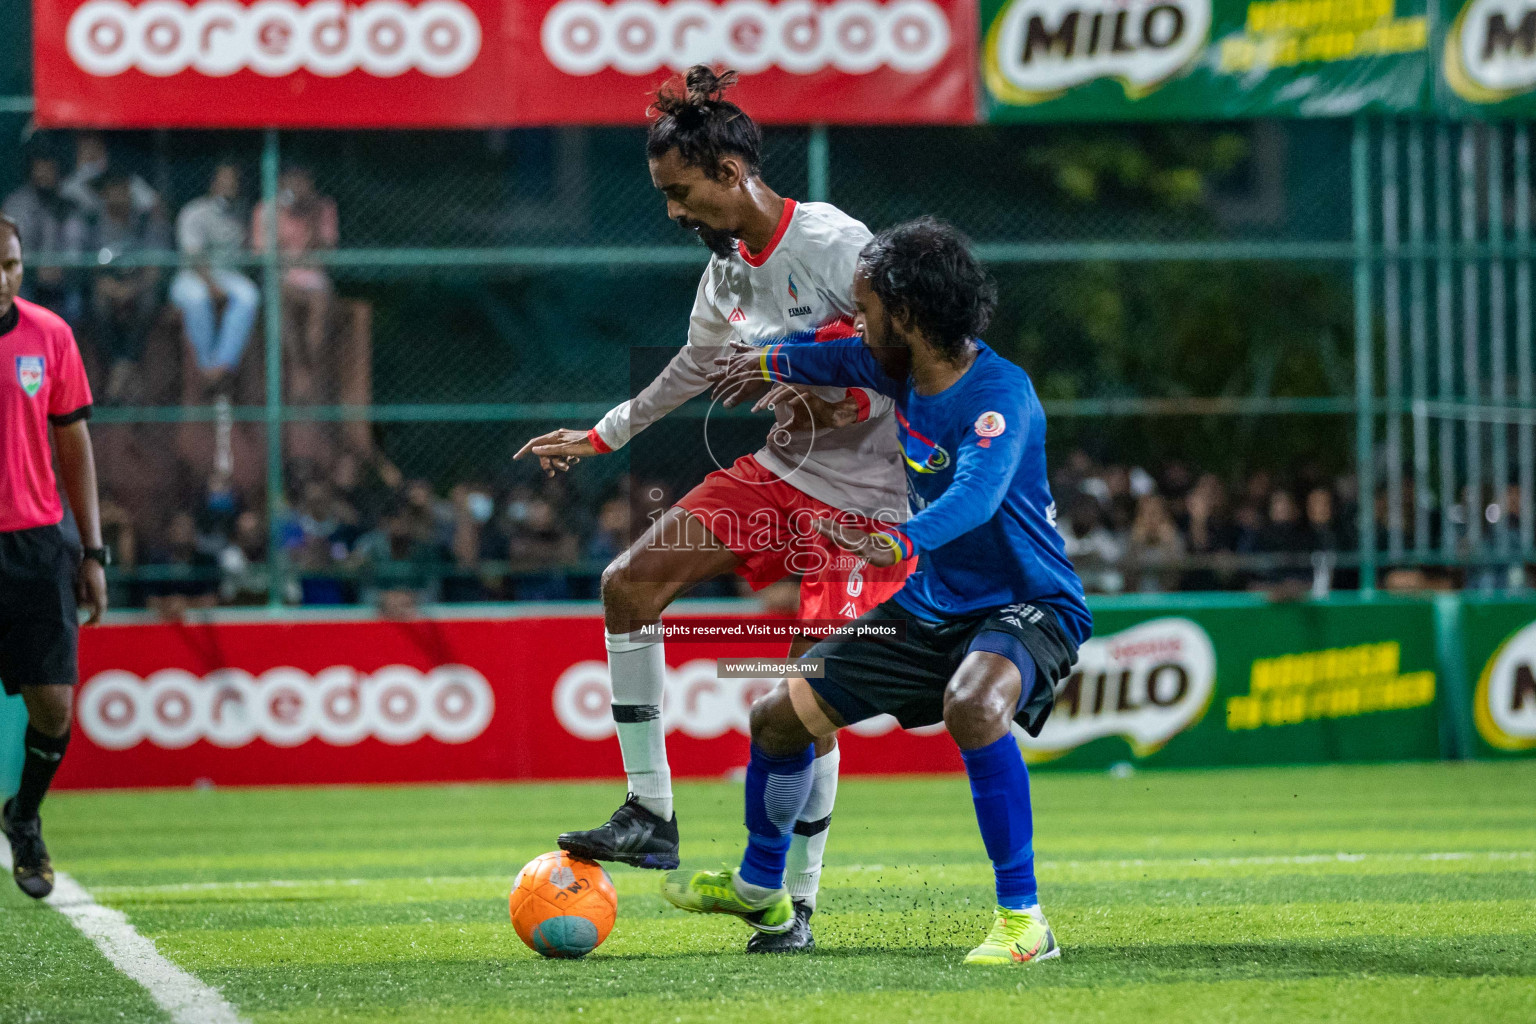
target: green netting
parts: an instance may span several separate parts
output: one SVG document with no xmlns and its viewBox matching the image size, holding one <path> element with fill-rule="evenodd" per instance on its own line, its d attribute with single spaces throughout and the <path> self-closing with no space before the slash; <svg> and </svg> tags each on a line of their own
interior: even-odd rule
<svg viewBox="0 0 1536 1024">
<path fill-rule="evenodd" d="M 232 489 L 234 506 L 258 517 L 273 566 L 285 574 L 274 599 L 309 600 L 326 591 L 295 591 L 298 578 L 346 577 L 343 597 L 359 600 L 388 582 L 351 552 L 360 535 L 396 530 L 397 562 L 431 535 L 434 555 L 411 578 L 433 596 L 587 595 L 616 535 L 601 525 L 608 500 L 627 501 L 642 523 L 636 492 L 678 495 L 714 465 L 699 454 L 700 410 L 692 405 L 639 465 L 626 455 L 592 460 L 554 486 L 511 456 L 527 438 L 558 426 L 583 428 L 636 389 L 636 351 L 680 345 L 705 250 L 669 222 L 647 174 L 641 129 L 573 128 L 482 132 L 115 133 L 108 139 L 114 168 L 137 175 L 158 192 L 166 224 L 205 189 L 216 162 L 233 158 L 243 172 L 242 217 L 278 167 L 305 166 L 338 209 L 339 247 L 314 259 L 333 291 L 322 339 L 306 344 L 301 316 L 279 300 L 280 323 L 258 320 L 236 379 L 208 381 L 193 368 L 174 307 L 168 303 L 123 394 L 98 393 L 104 491 L 137 533 L 138 563 L 121 575 L 124 600 L 145 601 L 176 559 L 177 514 L 210 517 L 208 490 Z M 1498 169 L 1511 187 L 1522 172 L 1510 139 L 1496 152 L 1474 127 L 1447 136 L 1447 237 L 1485 243 L 1502 224 L 1500 257 L 1443 249 L 1439 265 L 1420 253 L 1427 297 L 1416 307 L 1408 291 L 1413 266 L 1383 253 L 1392 216 L 1405 242 L 1411 213 L 1407 137 L 1391 125 L 1366 130 L 1366 192 L 1350 189 L 1359 129 L 1338 121 L 1221 125 L 776 129 L 766 131 L 764 178 L 786 196 L 828 199 L 877 228 L 923 213 L 946 217 L 971 235 L 991 262 L 1001 301 L 988 341 L 1030 370 L 1052 414 L 1051 460 L 1114 480 L 1141 466 L 1153 477 L 1217 473 L 1240 501 L 1255 474 L 1299 490 L 1330 480 L 1346 519 L 1360 457 L 1353 431 L 1369 424 L 1375 481 L 1411 488 L 1432 475 L 1434 554 L 1442 560 L 1481 558 L 1471 527 L 1485 498 L 1464 488 L 1515 482 L 1532 427 L 1455 424 L 1427 455 L 1411 407 L 1408 322 L 1429 324 L 1426 400 L 1520 401 L 1520 278 L 1531 270 L 1519 247 L 1520 191 L 1464 187 Z M 361 463 L 396 480 L 384 498 L 353 487 L 342 502 L 356 529 L 330 561 L 303 537 L 325 505 L 311 484 L 336 492 Z M 63 266 L 84 293 L 98 269 L 95 252 L 28 252 L 29 267 Z M 711 443 L 740 455 L 760 444 L 765 423 L 740 419 L 715 423 Z M 1 117 L 0 128 L 26 147 L 52 149 L 68 170 L 75 139 L 28 135 L 20 118 Z M 292 264 L 249 251 L 242 269 L 269 296 Z M 106 381 L 111 369 L 88 317 L 78 331 L 94 381 Z M 1372 358 L 1369 394 L 1400 405 L 1359 416 L 1355 363 Z M 1370 256 L 1366 346 L 1357 349 L 1360 255 Z M 1385 502 L 1380 528 L 1414 549 L 1414 508 L 1396 522 Z M 1430 236 L 1435 234 L 1436 154 L 1430 139 L 1424 171 Z M 165 289 L 181 267 L 175 251 L 146 254 Z M 493 517 L 466 530 L 467 493 L 484 493 Z M 541 501 L 569 525 L 570 538 L 540 534 Z M 21 184 L 22 164 L 0 160 L 0 192 Z M 1394 321 L 1382 293 L 1394 265 L 1400 270 Z M 1435 277 L 1442 264 L 1454 283 L 1442 316 Z M 472 533 L 479 554 L 460 566 L 453 546 Z M 1437 329 L 1448 316 L 1457 339 L 1442 357 Z M 1366 206 L 1369 251 L 1355 248 L 1361 202 Z M 1500 497 L 1500 535 L 1517 503 Z M 480 580 L 445 595 L 443 578 Z M 276 361 L 282 378 L 269 390 L 264 367 Z M 1221 581 L 1238 586 L 1253 578 L 1226 571 Z M 1502 352 L 1502 385 L 1487 377 Z"/>
</svg>

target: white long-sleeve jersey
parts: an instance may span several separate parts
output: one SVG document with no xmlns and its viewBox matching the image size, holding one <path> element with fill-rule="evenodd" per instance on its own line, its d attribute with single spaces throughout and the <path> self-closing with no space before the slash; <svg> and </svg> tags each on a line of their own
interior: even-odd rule
<svg viewBox="0 0 1536 1024">
<path fill-rule="evenodd" d="M 730 258 L 712 256 L 698 287 L 686 343 L 658 376 L 637 395 L 608 412 L 588 435 L 600 449 L 615 450 L 628 443 L 633 436 L 711 386 L 705 376 L 714 369 L 713 361 L 732 339 L 759 346 L 780 340 L 788 334 L 853 320 L 852 283 L 858 254 L 872 236 L 866 226 L 829 204 L 788 201 L 773 239 L 761 253 L 751 255 L 742 244 Z M 777 427 L 756 457 L 763 466 L 804 493 L 835 508 L 894 521 L 907 519 L 907 489 L 890 399 L 865 388 L 807 388 L 830 402 L 853 394 L 862 408 L 860 421 L 839 429 L 789 431 L 787 444 L 774 444 Z M 783 406 L 776 411 L 779 424 L 787 421 L 791 411 Z"/>
</svg>

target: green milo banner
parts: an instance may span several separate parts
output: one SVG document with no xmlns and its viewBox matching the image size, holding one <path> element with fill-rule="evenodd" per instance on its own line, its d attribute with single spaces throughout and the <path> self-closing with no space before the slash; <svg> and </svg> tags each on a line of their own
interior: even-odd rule
<svg viewBox="0 0 1536 1024">
<path fill-rule="evenodd" d="M 995 121 L 1191 118 L 1232 119 L 1260 116 L 1338 117 L 1357 113 L 1422 111 L 1429 104 L 1433 57 L 1431 11 L 1424 0 L 982 0 L 983 67 L 988 119 Z"/>
<path fill-rule="evenodd" d="M 1095 603 L 1095 635 L 1082 650 L 1075 672 L 1059 689 L 1056 707 L 1039 737 L 1020 737 L 1028 761 L 1070 768 L 1101 768 L 1123 761 L 1158 766 L 1215 766 L 1436 758 L 1441 754 L 1434 611 L 1431 603 L 1411 600 L 1218 606 L 1119 607 Z"/>
<path fill-rule="evenodd" d="M 1472 691 L 1472 717 L 1480 756 L 1536 755 L 1536 602 L 1467 601 L 1461 611 L 1463 646 L 1467 661 L 1467 678 Z"/>
<path fill-rule="evenodd" d="M 1440 74 L 1436 82 L 1435 105 L 1439 111 L 1456 116 L 1485 117 L 1530 116 L 1536 112 L 1536 0 L 1448 0 L 1441 9 L 1444 34 L 1439 56 Z"/>
</svg>

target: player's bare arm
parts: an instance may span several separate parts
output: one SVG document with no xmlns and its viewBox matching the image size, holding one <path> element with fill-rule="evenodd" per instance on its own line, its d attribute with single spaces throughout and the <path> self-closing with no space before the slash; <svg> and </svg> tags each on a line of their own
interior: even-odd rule
<svg viewBox="0 0 1536 1024">
<path fill-rule="evenodd" d="M 79 528 L 83 546 L 88 549 L 101 549 L 103 544 L 93 449 L 86 421 L 79 421 L 53 428 L 61 479 Z M 88 610 L 87 626 L 99 623 L 108 603 L 104 568 L 100 560 L 85 558 L 80 562 L 75 583 L 76 595 L 79 606 Z"/>
</svg>

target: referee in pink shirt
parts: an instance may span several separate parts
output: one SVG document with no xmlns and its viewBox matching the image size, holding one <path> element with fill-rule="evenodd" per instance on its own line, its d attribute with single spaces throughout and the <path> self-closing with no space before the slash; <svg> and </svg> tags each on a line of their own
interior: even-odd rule
<svg viewBox="0 0 1536 1024">
<path fill-rule="evenodd" d="M 78 604 L 89 610 L 89 623 L 98 622 L 107 604 L 104 569 L 111 557 L 102 542 L 95 467 L 87 422 L 93 400 L 71 329 L 55 313 L 17 297 L 24 270 L 18 225 L 0 215 L 0 679 L 7 694 L 23 696 L 28 714 L 24 764 L 17 794 L 5 802 L 0 822 L 11 846 L 14 878 L 24 893 L 40 900 L 52 891 L 55 877 L 41 833 L 39 808 L 68 746 L 74 685 L 77 681 Z M 77 553 L 60 528 L 63 514 L 50 456 L 50 428 L 65 489 L 85 546 Z"/>
</svg>

